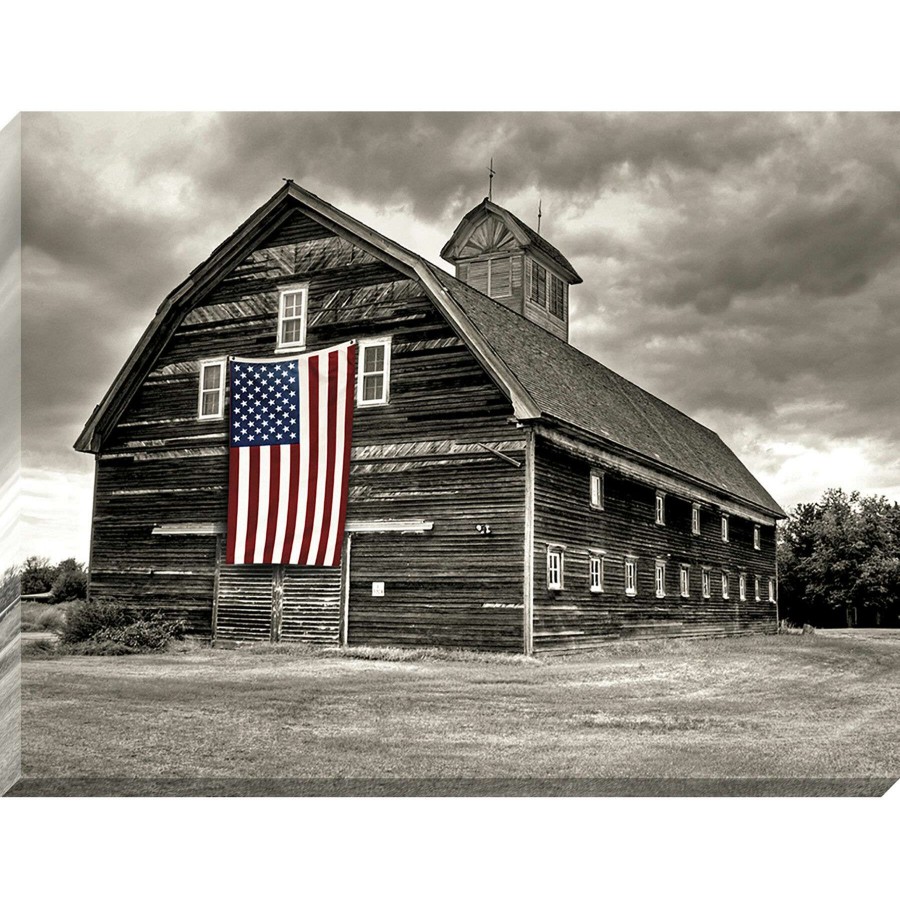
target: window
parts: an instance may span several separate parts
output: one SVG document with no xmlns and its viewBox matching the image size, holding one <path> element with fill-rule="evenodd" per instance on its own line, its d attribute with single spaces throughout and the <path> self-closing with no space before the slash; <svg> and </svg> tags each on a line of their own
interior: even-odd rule
<svg viewBox="0 0 900 900">
<path fill-rule="evenodd" d="M 592 554 L 590 558 L 590 591 L 596 593 L 602 593 L 604 590 L 605 562 L 603 554 Z"/>
<path fill-rule="evenodd" d="M 658 491 L 656 492 L 655 507 L 655 521 L 657 525 L 665 525 L 665 493 Z"/>
<path fill-rule="evenodd" d="M 755 550 L 759 550 L 761 548 L 760 527 L 759 525 L 753 525 L 753 545 Z"/>
<path fill-rule="evenodd" d="M 707 599 L 711 597 L 711 571 L 707 568 L 702 569 L 702 596 Z"/>
<path fill-rule="evenodd" d="M 692 507 L 691 530 L 694 535 L 700 535 L 700 503 L 693 503 Z"/>
<path fill-rule="evenodd" d="M 758 575 L 754 577 L 754 596 L 756 601 L 761 601 L 760 586 L 760 578 Z"/>
<path fill-rule="evenodd" d="M 722 514 L 721 521 L 721 537 L 723 542 L 729 542 L 729 529 L 728 514 Z"/>
<path fill-rule="evenodd" d="M 739 575 L 739 599 L 742 601 L 746 601 L 746 574 L 742 572 Z"/>
<path fill-rule="evenodd" d="M 306 339 L 308 288 L 304 285 L 286 288 L 281 291 L 279 301 L 278 335 L 277 348 L 301 348 L 305 346 Z"/>
<path fill-rule="evenodd" d="M 200 362 L 198 409 L 198 418 L 203 419 L 221 418 L 224 414 L 224 399 L 225 381 L 224 372 L 225 364 L 224 360 L 214 360 Z"/>
<path fill-rule="evenodd" d="M 360 341 L 359 347 L 359 368 L 357 382 L 357 401 L 360 406 L 387 404 L 389 400 L 389 392 L 391 349 L 391 338 Z"/>
<path fill-rule="evenodd" d="M 690 565 L 682 564 L 680 568 L 680 592 L 682 597 L 689 597 L 690 573 Z"/>
<path fill-rule="evenodd" d="M 563 552 L 561 548 L 548 547 L 547 564 L 547 585 L 549 589 L 554 590 L 562 589 L 563 583 Z"/>
<path fill-rule="evenodd" d="M 722 598 L 728 600 L 730 592 L 729 575 L 727 572 L 723 572 L 721 576 L 721 584 Z"/>
<path fill-rule="evenodd" d="M 542 307 L 546 307 L 547 303 L 547 292 L 546 288 L 547 272 L 543 267 L 534 262 L 534 286 L 533 291 L 535 295 L 534 299 L 537 304 Z"/>
<path fill-rule="evenodd" d="M 592 469 L 590 477 L 590 502 L 592 507 L 602 510 L 604 507 L 604 473 Z"/>
<path fill-rule="evenodd" d="M 549 302 L 549 311 L 553 316 L 564 320 L 566 316 L 566 291 L 567 285 L 559 278 L 551 273 L 547 273 L 547 291 Z"/>
<path fill-rule="evenodd" d="M 665 561 L 657 560 L 655 566 L 656 597 L 659 598 L 665 597 L 665 584 L 666 566 Z"/>
<path fill-rule="evenodd" d="M 775 582 L 773 578 L 768 578 L 768 601 L 774 604 L 775 600 Z"/>
<path fill-rule="evenodd" d="M 627 595 L 634 596 L 637 592 L 637 559 L 625 559 L 625 591 Z"/>
</svg>

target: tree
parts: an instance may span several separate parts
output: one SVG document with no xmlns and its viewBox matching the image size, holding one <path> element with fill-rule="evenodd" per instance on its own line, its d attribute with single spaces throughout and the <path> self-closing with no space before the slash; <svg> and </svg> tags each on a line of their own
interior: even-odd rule
<svg viewBox="0 0 900 900">
<path fill-rule="evenodd" d="M 47 557 L 31 556 L 26 559 L 21 571 L 21 584 L 20 589 L 22 594 L 37 594 L 49 592 L 56 577 L 57 572 L 55 567 L 51 565 Z"/>
<path fill-rule="evenodd" d="M 52 586 L 53 601 L 58 603 L 86 599 L 87 595 L 87 574 L 83 565 L 71 558 L 61 562 L 57 567 L 57 575 Z"/>
<path fill-rule="evenodd" d="M 848 494 L 839 489 L 830 489 L 815 503 L 799 504 L 781 527 L 778 554 L 782 616 L 798 624 L 836 625 L 849 623 L 884 624 L 895 621 L 900 613 L 900 505 L 883 497 L 862 497 L 857 491 Z"/>
</svg>

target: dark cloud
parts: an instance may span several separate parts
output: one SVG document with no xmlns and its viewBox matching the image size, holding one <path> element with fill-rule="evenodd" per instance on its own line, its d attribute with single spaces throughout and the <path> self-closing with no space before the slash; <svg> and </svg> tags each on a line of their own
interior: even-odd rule
<svg viewBox="0 0 900 900">
<path fill-rule="evenodd" d="M 35 466 L 76 470 L 71 443 L 164 296 L 287 177 L 353 213 L 380 209 L 448 237 L 460 216 L 486 194 L 488 159 L 496 162 L 495 198 L 524 218 L 542 197 L 546 233 L 575 264 L 586 281 L 573 292 L 573 341 L 597 358 L 715 428 L 753 466 L 771 474 L 774 493 L 793 491 L 766 436 L 824 453 L 841 442 L 867 443 L 875 467 L 871 484 L 897 484 L 890 466 L 899 436 L 895 394 L 900 380 L 900 116 L 872 114 L 403 113 L 28 115 L 23 120 L 24 345 L 26 452 Z"/>
</svg>

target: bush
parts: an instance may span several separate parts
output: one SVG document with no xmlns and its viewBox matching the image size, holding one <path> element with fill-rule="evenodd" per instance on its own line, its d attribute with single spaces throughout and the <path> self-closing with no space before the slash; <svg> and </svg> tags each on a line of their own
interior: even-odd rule
<svg viewBox="0 0 900 900">
<path fill-rule="evenodd" d="M 127 609 L 118 603 L 109 601 L 79 601 L 70 605 L 61 634 L 61 642 L 68 652 L 96 655 L 119 655 L 147 652 L 161 652 L 168 648 L 170 641 L 183 638 L 185 627 L 183 620 L 168 620 L 159 613 L 144 616 Z"/>
<path fill-rule="evenodd" d="M 87 574 L 80 566 L 76 568 L 62 569 L 56 578 L 51 589 L 54 603 L 66 602 L 87 599 Z"/>
<path fill-rule="evenodd" d="M 66 615 L 66 605 L 49 605 L 41 602 L 31 601 L 22 601 L 20 606 L 21 612 L 21 631 L 26 632 L 40 632 L 51 631 L 60 632 L 64 626 Z"/>
</svg>

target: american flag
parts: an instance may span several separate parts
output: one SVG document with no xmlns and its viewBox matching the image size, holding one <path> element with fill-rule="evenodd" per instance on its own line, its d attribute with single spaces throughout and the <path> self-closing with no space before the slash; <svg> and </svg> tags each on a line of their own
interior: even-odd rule
<svg viewBox="0 0 900 900">
<path fill-rule="evenodd" d="M 321 566 L 339 566 L 344 532 L 350 457 L 356 344 L 352 342 L 309 354 L 268 360 L 232 359 L 230 366 L 231 402 L 230 425 L 228 518 L 226 562 L 230 564 L 258 563 Z"/>
</svg>

